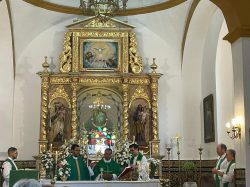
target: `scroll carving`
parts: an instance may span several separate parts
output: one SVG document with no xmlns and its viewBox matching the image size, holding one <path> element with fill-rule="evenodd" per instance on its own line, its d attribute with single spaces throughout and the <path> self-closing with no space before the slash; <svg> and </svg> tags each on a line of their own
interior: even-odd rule
<svg viewBox="0 0 250 187">
<path fill-rule="evenodd" d="M 72 55 L 71 40 L 71 38 L 72 32 L 67 32 L 66 34 L 65 32 L 63 47 L 63 52 L 61 54 L 59 58 L 60 60 L 60 71 L 63 73 L 67 73 L 71 71 Z"/>
<path fill-rule="evenodd" d="M 137 49 L 137 47 L 136 34 L 132 32 L 130 34 L 130 43 L 129 54 L 130 58 L 129 61 L 132 71 L 132 72 L 137 74 L 142 72 L 143 70 L 142 58 L 139 55 Z"/>
</svg>

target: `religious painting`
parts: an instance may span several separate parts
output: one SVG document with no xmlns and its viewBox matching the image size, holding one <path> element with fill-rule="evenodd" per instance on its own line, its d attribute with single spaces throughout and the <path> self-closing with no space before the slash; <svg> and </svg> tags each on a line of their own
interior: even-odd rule
<svg viewBox="0 0 250 187">
<path fill-rule="evenodd" d="M 150 119 L 149 110 L 149 106 L 147 101 L 143 99 L 138 99 L 134 100 L 130 107 L 129 116 L 129 125 L 130 123 L 129 130 L 129 136 L 130 140 L 133 140 L 134 139 L 137 144 L 140 145 L 147 145 L 147 143 L 149 140 L 149 123 Z"/>
<path fill-rule="evenodd" d="M 81 40 L 81 44 L 80 48 L 81 52 L 80 54 L 82 62 L 81 65 L 81 69 L 89 71 L 94 70 L 104 70 L 113 71 L 118 69 L 120 61 L 119 56 L 119 40 L 111 39 L 101 39 L 103 40 L 97 39 L 87 39 L 85 40 Z"/>
<path fill-rule="evenodd" d="M 206 97 L 205 97 L 203 101 L 204 119 L 204 139 L 205 143 L 214 142 L 215 140 L 214 120 L 214 110 L 213 99 L 213 95 L 211 94 Z"/>
<path fill-rule="evenodd" d="M 57 147 L 61 145 L 65 142 L 65 140 L 69 139 L 71 135 L 70 115 L 70 111 L 67 103 L 64 99 L 60 98 L 56 98 L 58 99 L 54 99 L 50 104 L 49 112 L 49 116 L 48 118 L 49 122 L 47 126 L 47 133 L 49 146 L 51 144 L 53 144 L 53 148 L 55 146 Z"/>
</svg>

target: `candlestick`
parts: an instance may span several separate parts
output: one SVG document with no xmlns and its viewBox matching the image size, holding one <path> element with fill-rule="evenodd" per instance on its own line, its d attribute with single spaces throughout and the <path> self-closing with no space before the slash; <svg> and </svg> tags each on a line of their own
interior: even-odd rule
<svg viewBox="0 0 250 187">
<path fill-rule="evenodd" d="M 203 148 L 201 146 L 198 148 L 200 157 L 199 171 L 199 186 L 201 186 L 201 170 L 202 164 L 201 159 Z"/>
<path fill-rule="evenodd" d="M 149 141 L 149 149 L 150 157 L 151 159 L 152 152 L 151 148 L 152 144 L 151 143 L 153 142 Z"/>
<path fill-rule="evenodd" d="M 171 185 L 170 182 L 171 184 L 170 180 L 171 176 L 169 175 L 171 175 L 170 170 L 170 153 L 172 148 L 170 147 L 165 148 L 167 149 L 168 159 L 168 176 L 169 182 L 168 180 L 168 185 L 171 186 Z"/>
</svg>

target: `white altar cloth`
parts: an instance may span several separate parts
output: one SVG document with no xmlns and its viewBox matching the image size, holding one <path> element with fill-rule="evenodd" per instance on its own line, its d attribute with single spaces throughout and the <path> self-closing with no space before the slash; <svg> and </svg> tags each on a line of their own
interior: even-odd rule
<svg viewBox="0 0 250 187">
<path fill-rule="evenodd" d="M 152 179 L 154 180 L 144 181 L 66 181 L 64 182 L 60 181 L 56 181 L 54 187 L 161 187 L 160 182 L 158 179 Z M 42 180 L 40 181 L 43 186 L 52 186 L 50 182 L 52 181 L 50 180 Z"/>
</svg>

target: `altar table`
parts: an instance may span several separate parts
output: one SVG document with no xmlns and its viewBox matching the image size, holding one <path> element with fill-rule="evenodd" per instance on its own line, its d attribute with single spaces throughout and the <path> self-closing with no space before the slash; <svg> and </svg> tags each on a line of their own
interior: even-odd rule
<svg viewBox="0 0 250 187">
<path fill-rule="evenodd" d="M 56 181 L 54 187 L 161 187 L 160 182 L 158 179 L 152 179 L 154 180 L 144 181 L 66 181 L 64 182 L 60 181 Z M 51 180 L 42 180 L 40 181 L 43 187 L 52 187 L 51 183 Z"/>
</svg>

